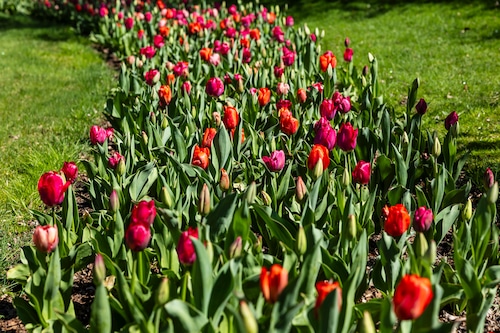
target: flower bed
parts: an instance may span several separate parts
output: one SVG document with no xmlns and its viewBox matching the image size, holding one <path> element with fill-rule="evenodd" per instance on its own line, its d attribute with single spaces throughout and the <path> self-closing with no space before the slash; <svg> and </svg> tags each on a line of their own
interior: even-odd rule
<svg viewBox="0 0 500 333">
<path fill-rule="evenodd" d="M 34 212 L 41 225 L 34 231 L 33 246 L 23 248 L 22 263 L 9 271 L 8 278 L 21 282 L 28 297 L 14 300 L 18 313 L 29 330 L 122 331 L 277 331 L 366 332 L 399 330 L 404 332 L 451 331 L 455 324 L 439 322 L 440 309 L 467 313 L 467 330 L 481 333 L 500 280 L 498 229 L 495 223 L 498 185 L 489 169 L 485 174 L 485 192 L 474 211 L 469 199 L 470 182 L 457 186 L 466 157 L 457 157 L 458 116 L 454 111 L 443 121 L 448 133 L 443 138 L 420 127 L 427 108 L 425 100 L 418 98 L 418 78 L 410 86 L 406 113 L 398 118 L 384 102 L 377 79 L 377 60 L 369 54 L 369 64 L 360 70 L 353 65 L 353 49 L 346 38 L 343 59 L 321 49 L 322 32 L 294 26 L 293 18 L 284 16 L 279 7 L 269 8 L 253 4 L 225 7 L 188 6 L 166 7 L 162 1 L 115 7 L 104 4 L 98 6 L 77 2 L 57 4 L 59 10 L 73 13 L 81 23 L 97 24 L 91 38 L 123 59 L 117 87 L 110 92 L 104 113 L 112 127 L 92 126 L 89 139 L 95 149 L 93 161 L 82 161 L 89 179 L 88 190 L 94 212 L 80 217 L 71 184 L 79 172 L 73 162 L 41 176 L 38 186 L 41 199 L 53 213 Z M 88 328 L 76 319 L 71 294 L 74 273 L 94 262 L 93 277 L 96 288 Z M 436 249 L 449 233 L 453 239 L 453 263 L 436 256 Z M 381 296 L 360 302 L 369 289 Z M 379 254 L 368 266 L 369 252 Z"/>
</svg>

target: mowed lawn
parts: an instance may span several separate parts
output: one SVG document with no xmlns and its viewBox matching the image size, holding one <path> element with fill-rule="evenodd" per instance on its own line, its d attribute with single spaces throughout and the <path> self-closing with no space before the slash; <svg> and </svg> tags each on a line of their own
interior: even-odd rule
<svg viewBox="0 0 500 333">
<path fill-rule="evenodd" d="M 85 152 L 89 126 L 100 119 L 107 92 L 112 86 L 114 73 L 84 37 L 77 37 L 70 28 L 34 21 L 26 17 L 10 17 L 0 14 L 0 162 L 0 242 L 0 280 L 5 278 L 4 272 L 15 256 L 19 255 L 20 246 L 25 245 L 31 236 L 30 220 L 32 220 L 29 210 L 43 208 L 38 197 L 37 184 L 40 175 L 50 170 L 59 170 L 64 161 L 76 161 Z"/>
<path fill-rule="evenodd" d="M 360 68 L 368 62 L 368 52 L 372 53 L 378 60 L 385 100 L 398 111 L 404 112 L 408 86 L 416 77 L 420 78 L 419 98 L 423 96 L 429 105 L 429 110 L 425 117 L 425 124 L 430 131 L 439 130 L 442 139 L 444 135 L 443 119 L 453 110 L 460 114 L 460 152 L 470 151 L 471 155 L 467 169 L 471 178 L 477 182 L 488 165 L 500 177 L 500 7 L 493 1 L 439 1 L 435 2 L 413 1 L 301 1 L 289 2 L 289 13 L 294 16 L 297 25 L 306 23 L 312 29 L 324 30 L 323 50 L 331 49 L 342 63 L 345 37 L 349 37 L 354 51 L 354 64 Z"/>
</svg>

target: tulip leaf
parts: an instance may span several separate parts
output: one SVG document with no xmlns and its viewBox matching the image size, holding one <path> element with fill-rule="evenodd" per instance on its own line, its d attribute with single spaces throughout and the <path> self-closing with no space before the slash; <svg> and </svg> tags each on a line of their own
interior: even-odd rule
<svg viewBox="0 0 500 333">
<path fill-rule="evenodd" d="M 213 140 L 211 156 L 216 156 L 218 163 L 218 169 L 225 168 L 223 169 L 230 170 L 230 164 L 232 149 L 232 144 L 228 132 L 225 127 L 220 127 L 215 136 Z"/>
<path fill-rule="evenodd" d="M 203 314 L 207 314 L 209 305 L 211 292 L 213 285 L 213 273 L 211 263 L 206 249 L 199 239 L 191 238 L 196 254 L 196 259 L 193 265 L 192 272 L 192 281 L 194 302 L 196 306 Z"/>
<path fill-rule="evenodd" d="M 496 266 L 491 266 L 487 268 L 484 274 L 484 278 L 483 285 L 486 288 L 493 288 L 499 285 L 500 283 L 500 265 L 494 265 Z"/>
<path fill-rule="evenodd" d="M 291 177 L 292 163 L 289 163 L 285 173 L 280 175 L 280 183 L 277 194 L 277 200 L 282 200 L 286 195 L 288 191 L 289 187 L 290 179 Z"/>
<path fill-rule="evenodd" d="M 340 293 L 338 287 L 328 294 L 319 308 L 319 332 L 324 333 L 334 332 L 338 332 L 339 320 L 340 318 L 339 301 L 341 301 L 342 296 Z"/>
<path fill-rule="evenodd" d="M 174 299 L 166 304 L 164 307 L 168 317 L 173 320 L 174 326 L 174 332 L 202 332 L 203 327 L 209 322 L 205 315 L 195 308 L 192 305 L 178 299 Z"/>
<path fill-rule="evenodd" d="M 93 300 L 91 308 L 90 328 L 90 332 L 97 332 L 101 333 L 111 332 L 112 326 L 112 319 L 111 310 L 108 298 L 108 294 L 106 288 L 103 283 L 99 283 L 96 287 L 94 300 Z"/>
<path fill-rule="evenodd" d="M 406 188 L 408 176 L 408 167 L 406 163 L 398 149 L 393 143 L 392 146 L 396 160 L 395 162 L 396 170 L 396 177 L 399 185 Z"/>
<path fill-rule="evenodd" d="M 158 176 L 158 172 L 153 162 L 151 162 L 141 168 L 139 172 L 135 175 L 131 183 L 129 188 L 129 192 L 130 196 L 133 201 L 138 201 L 148 194 L 151 187 L 156 180 Z"/>
<path fill-rule="evenodd" d="M 234 282 L 235 277 L 239 270 L 238 265 L 234 260 L 230 260 L 220 269 L 218 274 L 211 289 L 211 293 L 208 310 L 208 316 L 213 322 L 218 323 L 221 316 L 232 294 L 233 294 Z"/>
<path fill-rule="evenodd" d="M 219 202 L 215 209 L 211 211 L 207 217 L 207 224 L 210 226 L 211 238 L 216 240 L 228 230 L 233 218 L 234 212 L 236 208 L 236 204 L 238 197 L 236 193 L 231 193 L 233 194 L 228 195 Z"/>
<path fill-rule="evenodd" d="M 57 311 L 56 314 L 57 319 L 61 322 L 64 327 L 66 332 L 74 333 L 85 332 L 86 330 L 83 324 L 73 315 Z M 110 322 L 109 317 L 105 317 L 106 321 Z M 103 331 L 98 331 L 104 333 L 110 331 L 101 330 Z"/>
<path fill-rule="evenodd" d="M 436 242 L 436 244 L 440 244 L 440 243 L 444 238 L 452 226 L 459 217 L 460 213 L 459 205 L 452 205 L 454 206 L 449 206 L 441 211 L 436 215 L 434 219 L 435 223 L 435 232 L 434 239 Z"/>
<path fill-rule="evenodd" d="M 253 204 L 254 211 L 264 224 L 270 231 L 273 236 L 278 240 L 284 243 L 289 249 L 294 249 L 295 241 L 290 230 L 288 230 L 282 222 L 284 222 L 281 218 L 274 214 L 271 216 L 265 209 L 258 205 Z M 293 230 L 294 234 L 296 233 L 296 230 Z"/>
</svg>

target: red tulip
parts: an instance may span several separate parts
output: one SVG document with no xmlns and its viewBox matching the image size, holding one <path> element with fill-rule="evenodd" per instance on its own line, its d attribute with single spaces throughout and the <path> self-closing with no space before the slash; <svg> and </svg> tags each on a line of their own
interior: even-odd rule
<svg viewBox="0 0 500 333">
<path fill-rule="evenodd" d="M 324 281 L 320 281 L 316 283 L 316 289 L 318 293 L 318 297 L 317 297 L 315 305 L 315 310 L 317 314 L 323 302 L 329 293 L 333 292 L 337 288 L 339 292 L 338 307 L 340 309 L 342 305 L 342 290 L 339 283 L 337 282 Z"/>
<path fill-rule="evenodd" d="M 433 298 L 433 293 L 430 279 L 413 274 L 411 275 L 405 275 L 401 280 L 395 290 L 393 301 L 394 311 L 399 320 L 412 320 L 420 317 L 431 302 Z"/>
<path fill-rule="evenodd" d="M 38 250 L 43 253 L 49 253 L 53 251 L 57 247 L 59 239 L 58 236 L 58 230 L 56 225 L 53 226 L 47 225 L 43 226 L 37 226 L 33 234 L 33 242 Z"/>
<path fill-rule="evenodd" d="M 149 227 L 153 224 L 156 216 L 156 211 L 155 204 L 154 200 L 147 201 L 143 200 L 133 207 L 131 214 L 131 223 L 138 224 L 144 224 Z"/>
<path fill-rule="evenodd" d="M 127 245 L 132 251 L 136 252 L 144 250 L 148 245 L 151 238 L 151 231 L 149 226 L 145 224 L 141 223 L 137 223 L 131 222 L 128 227 L 125 234 L 125 241 Z"/>
<path fill-rule="evenodd" d="M 266 88 L 260 88 L 258 91 L 258 102 L 261 107 L 262 107 L 269 103 L 271 95 L 271 93 L 270 89 Z"/>
<path fill-rule="evenodd" d="M 153 38 L 153 43 L 156 48 L 162 48 L 165 44 L 163 36 L 161 34 L 159 35 L 155 35 Z M 168 32 L 167 33 L 168 35 Z"/>
<path fill-rule="evenodd" d="M 270 303 L 274 303 L 278 300 L 279 296 L 288 283 L 288 273 L 282 266 L 278 264 L 273 264 L 269 272 L 265 267 L 262 267 L 260 278 L 260 284 L 261 290 L 266 301 Z"/>
<path fill-rule="evenodd" d="M 370 180 L 371 172 L 371 168 L 370 163 L 363 161 L 359 161 L 355 167 L 352 173 L 352 177 L 354 182 L 361 184 L 368 184 Z"/>
<path fill-rule="evenodd" d="M 405 206 L 401 204 L 397 204 L 390 207 L 384 206 L 384 215 L 386 216 L 384 224 L 384 229 L 386 233 L 393 237 L 399 237 L 409 228 L 410 224 L 410 217 L 407 210 Z"/>
<path fill-rule="evenodd" d="M 346 62 L 350 62 L 352 61 L 353 53 L 354 53 L 352 48 L 347 47 L 345 50 L 344 54 L 343 57 L 344 55 L 344 59 Z"/>
<path fill-rule="evenodd" d="M 210 149 L 205 147 L 206 148 L 201 148 L 197 145 L 195 145 L 191 164 L 198 166 L 205 170 L 208 168 L 209 163 Z"/>
<path fill-rule="evenodd" d="M 54 206 L 59 205 L 63 202 L 64 198 L 64 194 L 67 189 L 71 183 L 68 180 L 65 184 L 63 178 L 59 174 L 54 171 L 50 171 L 42 175 L 39 180 L 38 185 L 38 191 L 41 199 L 46 205 L 50 207 Z"/>
<path fill-rule="evenodd" d="M 300 87 L 297 91 L 297 99 L 299 102 L 300 103 L 305 103 L 305 102 L 307 99 L 307 93 L 305 89 L 301 88 Z"/>
<path fill-rule="evenodd" d="M 283 132 L 288 135 L 292 135 L 296 133 L 298 129 L 299 123 L 298 119 L 297 119 L 293 117 L 291 112 L 287 109 L 283 108 L 279 110 L 280 122 L 280 127 Z"/>
<path fill-rule="evenodd" d="M 323 165 L 323 170 L 327 169 L 330 163 L 329 154 L 329 150 L 324 146 L 320 144 L 315 144 L 312 148 L 308 158 L 308 168 L 313 171 L 315 167 L 319 160 L 321 160 Z"/>
<path fill-rule="evenodd" d="M 155 69 L 150 69 L 152 70 L 147 71 L 144 75 L 145 80 L 148 85 L 152 86 L 160 80 L 160 73 L 159 71 Z"/>
<path fill-rule="evenodd" d="M 417 104 L 416 106 L 416 110 L 418 114 L 423 115 L 427 112 L 427 104 L 426 102 L 422 97 Z"/>
<path fill-rule="evenodd" d="M 203 148 L 210 148 L 212 144 L 214 138 L 217 132 L 215 128 L 207 128 L 204 133 L 201 146 Z"/>
<path fill-rule="evenodd" d="M 64 162 L 63 166 L 61 170 L 65 176 L 66 180 L 71 183 L 74 183 L 75 179 L 76 180 L 78 173 L 78 169 L 77 165 L 73 162 Z"/>
<path fill-rule="evenodd" d="M 178 256 L 180 262 L 185 265 L 191 265 L 195 262 L 196 258 L 196 253 L 191 239 L 189 238 L 192 237 L 198 239 L 199 237 L 198 230 L 197 228 L 189 227 L 187 231 L 182 232 L 177 245 L 176 249 Z"/>
<path fill-rule="evenodd" d="M 223 122 L 226 128 L 226 129 L 231 130 L 237 127 L 239 123 L 239 116 L 238 112 L 235 107 L 231 106 L 225 106 L 224 109 Z"/>
</svg>

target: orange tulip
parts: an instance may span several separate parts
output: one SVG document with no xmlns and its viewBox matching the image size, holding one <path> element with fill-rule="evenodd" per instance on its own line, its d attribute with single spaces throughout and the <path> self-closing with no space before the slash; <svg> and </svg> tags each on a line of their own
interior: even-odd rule
<svg viewBox="0 0 500 333">
<path fill-rule="evenodd" d="M 384 224 L 384 229 L 386 233 L 393 237 L 399 237 L 409 228 L 410 224 L 410 217 L 408 212 L 405 206 L 401 204 L 397 204 L 388 208 L 384 207 L 384 213 L 386 217 Z"/>
<path fill-rule="evenodd" d="M 249 48 L 250 46 L 250 40 L 246 38 L 241 38 L 240 40 L 240 44 L 242 47 L 243 48 Z"/>
<path fill-rule="evenodd" d="M 212 54 L 212 49 L 210 48 L 202 48 L 199 52 L 201 59 L 208 62 L 209 61 Z"/>
<path fill-rule="evenodd" d="M 235 107 L 230 106 L 226 106 L 225 105 L 224 110 L 223 122 L 226 128 L 226 129 L 231 130 L 235 128 L 236 128 L 239 123 L 239 116 L 238 112 Z"/>
<path fill-rule="evenodd" d="M 288 273 L 282 266 L 278 264 L 273 264 L 269 272 L 265 267 L 262 267 L 260 278 L 260 284 L 261 290 L 266 301 L 270 303 L 274 303 L 278 300 L 279 296 L 288 283 Z"/>
<path fill-rule="evenodd" d="M 335 56 L 331 51 L 327 51 L 322 55 L 320 57 L 320 67 L 322 72 L 326 72 L 328 68 L 328 65 L 331 65 L 332 69 L 336 67 L 337 61 Z"/>
<path fill-rule="evenodd" d="M 260 88 L 258 91 L 258 102 L 261 107 L 262 107 L 269 103 L 271 95 L 271 92 L 269 88 Z"/>
<path fill-rule="evenodd" d="M 259 40 L 260 38 L 260 30 L 256 28 L 255 29 L 251 29 L 249 33 L 251 39 L 255 40 Z"/>
<path fill-rule="evenodd" d="M 279 110 L 280 120 L 280 127 L 283 132 L 288 135 L 292 135 L 296 133 L 298 129 L 299 123 L 298 119 L 294 118 L 291 112 L 287 109 L 283 108 Z"/>
<path fill-rule="evenodd" d="M 307 99 L 307 93 L 305 89 L 303 88 L 299 88 L 297 91 L 297 98 L 300 104 L 305 103 L 305 102 Z"/>
<path fill-rule="evenodd" d="M 210 148 L 212 144 L 212 142 L 217 132 L 215 128 L 207 128 L 204 133 L 202 141 L 202 148 Z"/>
<path fill-rule="evenodd" d="M 433 294 L 430 279 L 413 274 L 411 275 L 405 275 L 401 280 L 395 290 L 393 301 L 394 311 L 399 320 L 412 320 L 420 317 L 432 300 Z"/>
<path fill-rule="evenodd" d="M 318 161 L 321 160 L 323 165 L 323 170 L 326 170 L 330 164 L 329 153 L 328 149 L 324 146 L 320 144 L 315 144 L 312 148 L 308 158 L 308 168 L 313 171 Z"/>
<path fill-rule="evenodd" d="M 342 290 L 339 283 L 337 282 L 324 281 L 320 281 L 316 283 L 316 289 L 318 293 L 318 297 L 317 297 L 315 305 L 315 309 L 316 313 L 318 312 L 320 307 L 327 295 L 337 289 L 339 290 L 339 294 L 340 298 L 338 300 L 338 307 L 340 311 L 340 309 L 342 305 L 342 300 L 341 296 L 342 294 Z"/>
<path fill-rule="evenodd" d="M 188 29 L 190 34 L 193 35 L 199 33 L 201 30 L 201 24 L 197 22 L 193 22 L 189 24 Z"/>
<path fill-rule="evenodd" d="M 172 92 L 170 86 L 166 85 L 161 85 L 163 86 L 160 86 L 158 93 L 160 101 L 160 106 L 163 107 L 164 107 L 170 104 L 172 97 Z"/>
<path fill-rule="evenodd" d="M 164 37 L 167 37 L 169 33 L 169 27 L 165 26 L 163 26 L 159 28 L 159 34 Z"/>
<path fill-rule="evenodd" d="M 167 76 L 167 84 L 172 85 L 175 81 L 175 75 L 173 73 L 169 73 Z"/>
<path fill-rule="evenodd" d="M 204 169 L 205 171 L 208 167 L 209 163 L 210 149 L 205 147 L 201 148 L 197 145 L 195 145 L 191 164 L 198 166 Z"/>
</svg>

